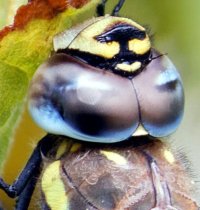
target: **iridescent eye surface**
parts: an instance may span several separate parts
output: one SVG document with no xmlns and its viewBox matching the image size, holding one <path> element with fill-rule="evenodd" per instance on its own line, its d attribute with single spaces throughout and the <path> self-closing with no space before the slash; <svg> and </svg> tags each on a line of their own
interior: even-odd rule
<svg viewBox="0 0 200 210">
<path fill-rule="evenodd" d="M 133 90 L 132 82 L 127 79 L 109 72 L 92 67 L 64 54 L 63 54 L 53 56 L 53 57 L 39 68 L 32 82 L 29 97 L 29 109 L 36 122 L 43 128 L 50 133 L 64 135 L 79 139 L 88 141 L 107 142 L 113 142 L 123 140 L 132 135 L 138 126 L 139 122 L 138 104 L 135 92 Z"/>
<path fill-rule="evenodd" d="M 182 117 L 183 111 L 183 93 L 182 84 L 179 75 L 171 61 L 164 55 L 153 60 L 138 74 L 131 78 L 121 76 L 105 70 L 93 67 L 70 56 L 63 54 L 58 54 L 53 56 L 45 63 L 41 65 L 34 77 L 30 88 L 29 99 L 29 110 L 34 120 L 43 128 L 50 133 L 68 136 L 81 140 L 97 142 L 104 142 L 108 143 L 121 141 L 126 139 L 133 135 L 137 135 L 137 129 L 140 125 L 149 135 L 156 137 L 166 136 L 172 133 L 178 126 Z M 156 58 L 159 54 L 153 50 L 151 54 Z"/>
<path fill-rule="evenodd" d="M 133 77 L 132 81 L 136 94 L 139 106 L 140 122 L 148 133 L 152 136 L 157 137 L 163 137 L 168 135 L 175 131 L 179 124 L 182 118 L 184 106 L 184 96 L 181 78 L 175 67 L 166 55 L 162 56 L 157 58 L 147 65 L 145 69 L 141 73 L 134 77 Z M 153 51 L 153 57 L 159 56 L 158 52 Z"/>
<path fill-rule="evenodd" d="M 175 67 L 169 59 L 165 56 L 152 49 L 150 40 L 144 28 L 130 19 L 121 17 L 107 16 L 92 19 L 61 33 L 54 38 L 54 46 L 55 54 L 42 65 L 38 69 L 34 77 L 30 88 L 29 99 L 29 110 L 35 121 L 44 129 L 50 133 L 68 136 L 77 139 L 87 141 L 107 143 L 122 141 L 133 135 L 150 135 L 154 137 L 161 137 L 166 136 L 175 131 L 181 120 L 183 112 L 184 100 L 182 84 L 180 77 Z"/>
</svg>

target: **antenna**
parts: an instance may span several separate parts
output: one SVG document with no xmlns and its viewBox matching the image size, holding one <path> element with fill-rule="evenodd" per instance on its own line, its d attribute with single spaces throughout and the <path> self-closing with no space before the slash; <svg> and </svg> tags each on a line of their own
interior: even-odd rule
<svg viewBox="0 0 200 210">
<path fill-rule="evenodd" d="M 96 11 L 98 17 L 100 16 L 104 16 L 105 14 L 105 7 L 107 0 L 101 0 L 101 3 L 97 6 Z M 123 5 L 125 1 L 126 0 L 119 0 L 118 4 L 115 6 L 112 12 L 112 16 L 118 16 L 118 14 Z"/>
<path fill-rule="evenodd" d="M 119 0 L 118 4 L 116 5 L 112 12 L 112 16 L 118 16 L 118 14 L 123 5 L 125 1 L 126 0 Z"/>
<path fill-rule="evenodd" d="M 105 14 L 105 5 L 107 1 L 108 0 L 102 0 L 100 4 L 97 6 L 96 11 L 98 18 L 100 16 L 104 16 Z"/>
</svg>

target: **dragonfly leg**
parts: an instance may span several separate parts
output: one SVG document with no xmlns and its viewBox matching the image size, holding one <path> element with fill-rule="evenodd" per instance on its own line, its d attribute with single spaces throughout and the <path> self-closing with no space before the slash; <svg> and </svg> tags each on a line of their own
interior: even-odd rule
<svg viewBox="0 0 200 210">
<path fill-rule="evenodd" d="M 33 152 L 26 165 L 17 179 L 10 185 L 6 183 L 5 182 L 1 177 L 0 180 L 0 189 L 2 189 L 9 197 L 14 198 L 18 197 L 18 201 L 16 207 L 17 210 L 27 209 L 28 206 L 31 198 L 31 196 L 34 190 L 37 179 L 35 178 L 39 176 L 41 167 L 42 160 L 41 149 L 43 154 L 46 154 L 51 147 L 51 135 L 47 134 L 45 137 L 40 140 Z M 46 142 L 47 142 L 48 148 L 45 148 Z M 22 203 L 26 207 L 22 208 Z"/>
<path fill-rule="evenodd" d="M 158 165 L 152 156 L 143 151 L 143 152 L 146 157 L 147 161 L 148 161 L 152 177 L 152 182 L 154 187 L 155 197 L 156 198 L 155 207 L 150 210 L 178 210 L 177 208 L 173 207 L 171 200 L 170 190 L 168 186 L 168 184 L 163 176 L 161 171 L 160 170 Z"/>
</svg>

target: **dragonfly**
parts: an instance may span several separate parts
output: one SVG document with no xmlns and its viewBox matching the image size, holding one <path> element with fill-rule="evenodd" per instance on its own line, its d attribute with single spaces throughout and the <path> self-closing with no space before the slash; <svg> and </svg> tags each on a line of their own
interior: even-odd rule
<svg viewBox="0 0 200 210">
<path fill-rule="evenodd" d="M 187 171 L 180 154 L 174 152 L 162 139 L 175 131 L 179 125 L 183 116 L 184 104 L 184 93 L 181 78 L 176 68 L 167 55 L 161 53 L 152 47 L 151 40 L 144 27 L 130 19 L 119 16 L 119 12 L 126 0 L 119 0 L 110 15 L 105 15 L 106 0 L 102 1 L 97 7 L 97 17 L 90 19 L 55 36 L 53 41 L 54 52 L 47 61 L 40 66 L 33 77 L 28 94 L 28 109 L 34 121 L 49 134 L 40 140 L 18 178 L 10 185 L 0 178 L 0 187 L 10 198 L 16 198 L 16 210 L 27 210 L 36 184 L 40 186 L 41 195 L 39 207 L 43 210 L 78 210 L 91 210 L 95 209 L 102 210 L 180 210 L 198 210 L 199 206 L 193 197 L 194 184 Z"/>
</svg>

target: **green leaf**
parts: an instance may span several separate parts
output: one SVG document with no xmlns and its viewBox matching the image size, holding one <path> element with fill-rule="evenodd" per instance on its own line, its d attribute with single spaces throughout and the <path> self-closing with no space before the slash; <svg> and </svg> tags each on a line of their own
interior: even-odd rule
<svg viewBox="0 0 200 210">
<path fill-rule="evenodd" d="M 8 151 L 11 140 L 16 124 L 20 117 L 23 106 L 23 102 L 27 92 L 29 82 L 39 65 L 49 57 L 53 49 L 52 42 L 53 37 L 58 33 L 63 31 L 75 24 L 76 24 L 93 15 L 98 0 L 94 0 L 80 8 L 69 7 L 61 12 L 55 12 L 54 16 L 46 18 L 37 17 L 29 18 L 30 20 L 22 26 L 10 29 L 6 33 L 0 42 L 0 169 Z M 42 0 L 37 2 L 41 4 Z M 93 11 L 93 14 L 92 14 L 88 11 Z"/>
</svg>

